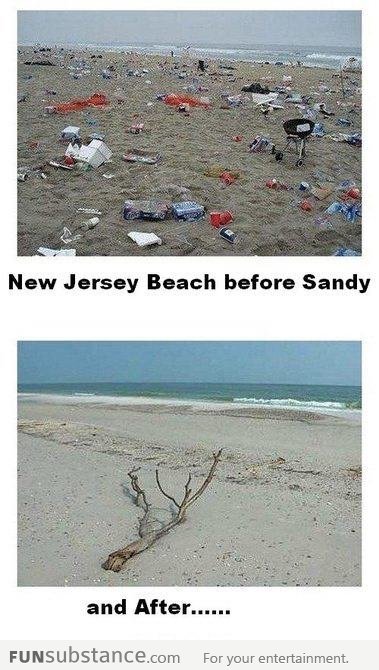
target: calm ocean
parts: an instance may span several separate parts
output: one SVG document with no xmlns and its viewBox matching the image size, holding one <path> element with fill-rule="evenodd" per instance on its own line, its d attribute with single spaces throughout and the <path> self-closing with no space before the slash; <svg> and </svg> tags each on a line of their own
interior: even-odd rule
<svg viewBox="0 0 379 670">
<path fill-rule="evenodd" d="M 37 393 L 76 396 L 94 396 L 133 397 L 184 400 L 192 400 L 214 402 L 228 402 L 245 403 L 252 406 L 266 405 L 282 407 L 319 408 L 340 410 L 345 409 L 361 409 L 361 386 L 308 385 L 262 384 L 174 383 L 71 383 L 69 384 L 20 384 L 18 389 L 19 393 Z"/>
</svg>

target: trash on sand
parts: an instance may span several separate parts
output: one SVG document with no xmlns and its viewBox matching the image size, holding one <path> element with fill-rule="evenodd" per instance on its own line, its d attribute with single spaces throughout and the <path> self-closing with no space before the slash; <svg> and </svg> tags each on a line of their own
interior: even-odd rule
<svg viewBox="0 0 379 670">
<path fill-rule="evenodd" d="M 225 171 L 220 174 L 220 178 L 223 183 L 227 186 L 232 184 L 236 181 L 236 177 L 231 173 L 227 171 Z"/>
<path fill-rule="evenodd" d="M 325 132 L 323 124 L 319 123 L 316 123 L 311 134 L 312 136 L 317 137 L 323 137 L 325 134 Z"/>
<path fill-rule="evenodd" d="M 239 178 L 240 174 L 238 172 L 227 169 L 226 168 L 219 165 L 213 165 L 215 166 L 211 166 L 204 171 L 204 176 L 216 178 L 220 178 L 222 174 L 226 172 L 233 176 L 235 179 Z"/>
<path fill-rule="evenodd" d="M 303 101 L 301 94 L 295 93 L 292 94 L 286 97 L 285 101 L 286 103 L 297 104 L 301 104 Z"/>
<path fill-rule="evenodd" d="M 62 130 L 61 135 L 61 139 L 64 140 L 69 140 L 70 142 L 73 140 L 79 139 L 80 135 L 80 128 L 78 127 L 72 126 L 68 126 Z"/>
<path fill-rule="evenodd" d="M 215 228 L 219 228 L 225 226 L 233 220 L 233 214 L 229 211 L 214 211 L 210 212 L 209 219 L 211 225 Z"/>
<path fill-rule="evenodd" d="M 353 146 L 360 147 L 362 146 L 362 138 L 361 133 L 358 132 L 350 134 L 339 133 L 336 135 L 328 135 L 328 138 L 336 142 L 345 142 Z"/>
<path fill-rule="evenodd" d="M 25 171 L 18 170 L 17 175 L 17 181 L 21 182 L 25 182 L 29 175 L 29 172 L 25 170 Z"/>
<path fill-rule="evenodd" d="M 26 61 L 25 60 L 24 65 L 41 66 L 55 66 L 58 64 L 51 62 L 53 61 L 45 60 L 36 60 L 32 61 Z"/>
<path fill-rule="evenodd" d="M 38 248 L 37 252 L 43 256 L 76 256 L 76 250 L 74 249 L 62 249 L 54 250 L 56 249 L 46 248 L 42 246 Z"/>
<path fill-rule="evenodd" d="M 144 123 L 137 123 L 132 125 L 128 128 L 128 132 L 134 134 L 140 134 L 142 131 L 144 127 Z"/>
<path fill-rule="evenodd" d="M 59 169 L 72 170 L 74 169 L 75 165 L 76 164 L 66 164 L 65 159 L 61 159 L 63 160 L 50 160 L 49 163 L 51 166 Z"/>
<path fill-rule="evenodd" d="M 103 178 L 105 178 L 109 180 L 110 179 L 111 179 L 115 177 L 115 174 L 113 173 L 105 173 L 101 176 L 103 176 Z"/>
<path fill-rule="evenodd" d="M 242 141 L 243 137 L 240 135 L 235 135 L 237 136 L 233 136 L 232 139 L 233 141 L 238 142 Z"/>
<path fill-rule="evenodd" d="M 203 218 L 205 212 L 205 208 L 197 203 L 192 201 L 185 201 L 185 202 L 172 203 L 172 210 L 175 217 L 179 220 L 190 221 L 194 221 Z"/>
<path fill-rule="evenodd" d="M 66 103 L 59 103 L 51 106 L 53 113 L 68 113 L 74 111 L 79 111 L 88 107 L 101 107 L 105 106 L 109 104 L 108 100 L 104 94 L 96 93 L 89 97 L 90 98 L 72 100 Z"/>
<path fill-rule="evenodd" d="M 81 213 L 92 214 L 100 216 L 102 213 L 102 212 L 96 209 L 92 208 L 89 208 L 81 207 L 76 210 L 77 213 Z"/>
<path fill-rule="evenodd" d="M 337 124 L 342 126 L 347 127 L 352 125 L 352 121 L 351 121 L 348 119 L 342 118 L 338 118 L 336 122 Z"/>
<path fill-rule="evenodd" d="M 229 107 L 234 108 L 238 107 L 242 104 L 242 100 L 241 95 L 236 95 L 232 96 L 228 96 L 227 99 L 227 100 Z"/>
<path fill-rule="evenodd" d="M 153 153 L 146 151 L 134 149 L 129 150 L 123 157 L 123 161 L 124 160 L 128 162 L 133 162 L 149 164 L 155 164 L 159 162 L 162 158 L 159 153 Z"/>
<path fill-rule="evenodd" d="M 144 201 L 128 200 L 124 202 L 123 211 L 123 218 L 126 220 L 134 220 L 138 219 L 149 220 L 164 220 L 168 215 L 170 208 L 167 203 L 158 201 Z"/>
<path fill-rule="evenodd" d="M 182 104 L 188 105 L 191 107 L 209 108 L 210 103 L 209 99 L 205 97 L 201 97 L 198 99 L 188 95 L 176 94 L 169 94 L 164 97 L 164 103 L 171 106 L 178 106 Z"/>
<path fill-rule="evenodd" d="M 359 204 L 355 203 L 351 204 L 339 202 L 334 202 L 326 209 L 325 213 L 330 214 L 341 213 L 348 222 L 353 223 L 356 221 L 356 218 L 361 216 L 361 208 Z"/>
<path fill-rule="evenodd" d="M 250 153 L 259 153 L 264 152 L 272 148 L 272 143 L 269 137 L 257 135 L 249 145 L 249 149 Z"/>
<path fill-rule="evenodd" d="M 343 135 L 344 141 L 353 146 L 361 147 L 362 145 L 362 138 L 361 133 L 357 132 L 349 135 Z"/>
<path fill-rule="evenodd" d="M 97 217 L 93 217 L 87 220 L 86 220 L 81 223 L 80 228 L 84 229 L 85 230 L 91 230 L 95 228 L 100 221 L 101 220 Z"/>
<path fill-rule="evenodd" d="M 313 208 L 311 204 L 308 200 L 305 199 L 299 203 L 300 210 L 301 209 L 307 212 L 312 211 Z"/>
<path fill-rule="evenodd" d="M 253 83 L 249 85 L 246 85 L 241 88 L 242 92 L 249 92 L 264 95 L 270 94 L 270 90 L 266 87 L 262 87 L 262 86 L 259 82 L 257 83 Z"/>
<path fill-rule="evenodd" d="M 253 102 L 257 105 L 267 104 L 276 100 L 279 94 L 277 93 L 259 94 L 261 93 L 254 93 L 253 92 L 252 97 Z"/>
<path fill-rule="evenodd" d="M 76 241 L 80 239 L 82 236 L 81 234 L 75 234 L 70 231 L 67 227 L 63 227 L 63 232 L 60 238 L 61 240 L 64 244 L 68 244 Z"/>
<path fill-rule="evenodd" d="M 103 142 L 105 138 L 105 135 L 103 134 L 94 132 L 89 135 L 89 139 L 92 140 L 99 140 Z"/>
<path fill-rule="evenodd" d="M 162 240 L 154 233 L 149 233 L 134 231 L 128 232 L 128 236 L 140 247 L 150 246 L 155 244 L 162 245 Z"/>
<path fill-rule="evenodd" d="M 341 182 L 340 183 L 337 188 L 338 191 L 346 192 L 355 187 L 356 187 L 356 183 L 354 180 L 350 179 L 346 179 Z"/>
<path fill-rule="evenodd" d="M 319 187 L 315 186 L 314 185 L 311 189 L 311 193 L 315 198 L 319 200 L 323 200 L 330 196 L 333 193 L 334 189 L 333 187 L 326 185 L 320 185 Z"/>
<path fill-rule="evenodd" d="M 351 198 L 354 199 L 359 199 L 360 197 L 360 191 L 357 187 L 353 187 L 346 191 L 346 196 Z"/>
<path fill-rule="evenodd" d="M 289 190 L 290 187 L 274 178 L 273 179 L 267 180 L 266 183 L 266 187 L 267 187 L 274 190 Z"/>
<path fill-rule="evenodd" d="M 226 227 L 222 227 L 219 231 L 220 236 L 227 241 L 232 244 L 234 244 L 236 238 L 236 234 L 232 231 Z"/>
<path fill-rule="evenodd" d="M 98 140 L 91 140 L 90 145 L 81 145 L 80 147 L 76 144 L 72 144 L 70 143 L 65 153 L 66 156 L 70 156 L 76 160 L 89 164 L 92 167 L 96 168 L 105 162 L 109 160 L 112 155 L 112 153 L 105 143 Z"/>
<path fill-rule="evenodd" d="M 360 253 L 350 248 L 342 247 L 338 247 L 334 253 L 333 255 L 336 256 L 352 256 L 356 257 L 361 255 Z"/>
</svg>

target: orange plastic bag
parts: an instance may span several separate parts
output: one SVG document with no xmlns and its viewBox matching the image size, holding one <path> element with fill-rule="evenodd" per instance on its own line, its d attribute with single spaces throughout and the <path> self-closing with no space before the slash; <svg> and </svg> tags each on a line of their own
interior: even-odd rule
<svg viewBox="0 0 379 670">
<path fill-rule="evenodd" d="M 209 102 L 205 102 L 200 99 L 195 98 L 191 96 L 185 95 L 171 94 L 167 94 L 164 99 L 165 104 L 172 106 L 178 106 L 182 104 L 190 105 L 188 106 L 193 107 L 209 108 L 210 104 Z"/>
<path fill-rule="evenodd" d="M 66 113 L 81 110 L 87 107 L 98 107 L 107 105 L 109 102 L 104 94 L 96 93 L 86 99 L 79 99 L 70 101 L 66 103 L 59 103 L 53 106 L 54 111 L 57 113 Z"/>
</svg>

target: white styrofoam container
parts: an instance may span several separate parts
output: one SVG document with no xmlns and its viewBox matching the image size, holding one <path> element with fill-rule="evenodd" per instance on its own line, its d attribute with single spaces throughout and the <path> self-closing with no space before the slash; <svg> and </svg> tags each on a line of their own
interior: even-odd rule
<svg viewBox="0 0 379 670">
<path fill-rule="evenodd" d="M 76 160 L 85 162 L 95 168 L 99 167 L 101 165 L 112 156 L 112 153 L 104 143 L 98 140 L 92 140 L 89 145 L 83 145 L 79 148 L 71 144 L 70 143 L 64 155 L 71 156 Z"/>
<path fill-rule="evenodd" d="M 96 148 L 103 155 L 105 160 L 109 160 L 112 155 L 111 151 L 104 142 L 100 140 L 96 139 L 92 140 L 88 146 L 91 148 Z"/>
</svg>

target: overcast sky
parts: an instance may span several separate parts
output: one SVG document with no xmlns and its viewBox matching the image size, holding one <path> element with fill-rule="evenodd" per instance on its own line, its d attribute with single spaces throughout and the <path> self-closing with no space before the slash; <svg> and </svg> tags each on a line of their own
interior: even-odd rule
<svg viewBox="0 0 379 670">
<path fill-rule="evenodd" d="M 288 45 L 361 47 L 361 12 L 355 11 L 177 11 L 19 11 L 18 16 L 18 44 L 32 44 L 39 42 L 47 44 L 60 43 L 76 43 L 131 44 L 146 43 L 181 45 L 196 44 L 209 46 L 234 45 L 248 46 L 273 44 Z"/>
<path fill-rule="evenodd" d="M 19 383 L 49 383 L 109 381 L 120 382 L 165 382 L 275 383 L 361 385 L 361 348 L 359 342 L 19 342 L 18 369 Z"/>
</svg>

